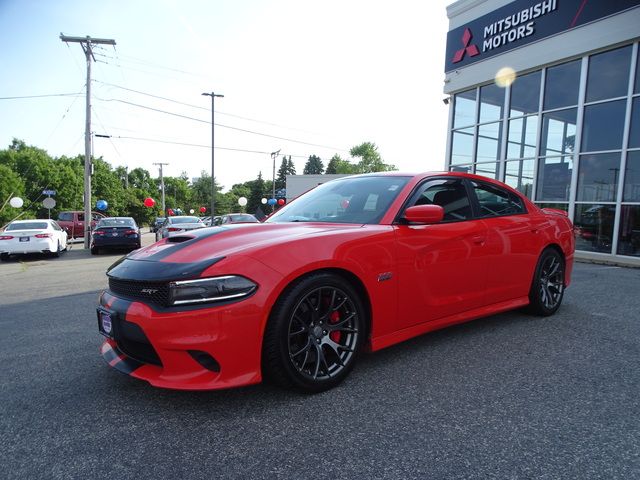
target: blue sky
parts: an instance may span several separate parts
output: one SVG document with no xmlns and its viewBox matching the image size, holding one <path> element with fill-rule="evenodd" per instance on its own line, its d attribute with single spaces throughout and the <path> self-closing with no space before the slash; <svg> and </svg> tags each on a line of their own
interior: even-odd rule
<svg viewBox="0 0 640 480">
<path fill-rule="evenodd" d="M 309 155 L 319 155 L 326 164 L 335 152 L 349 159 L 348 149 L 367 140 L 376 143 L 385 161 L 407 172 L 443 169 L 448 108 L 442 102 L 443 70 L 448 0 L 347 1 L 231 0 L 227 1 L 107 0 L 0 0 L 0 98 L 76 92 L 80 95 L 0 100 L 0 148 L 6 148 L 14 137 L 48 151 L 52 156 L 84 154 L 85 57 L 79 44 L 63 44 L 59 34 L 116 39 L 116 47 L 105 46 L 95 50 L 97 62 L 92 64 L 92 131 L 110 137 L 94 139 L 94 153 L 115 166 L 144 167 L 157 176 L 153 162 L 166 162 L 165 175 L 178 175 L 184 170 L 191 178 L 211 169 L 211 100 L 200 93 L 213 91 L 226 95 L 215 103 L 216 180 L 227 189 L 240 182 L 256 178 L 259 172 L 270 179 L 272 163 L 268 153 L 277 150 L 292 157 L 300 174 Z"/>
</svg>

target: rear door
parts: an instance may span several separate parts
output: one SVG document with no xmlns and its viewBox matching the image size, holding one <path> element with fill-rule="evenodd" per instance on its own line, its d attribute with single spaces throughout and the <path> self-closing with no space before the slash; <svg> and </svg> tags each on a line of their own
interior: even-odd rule
<svg viewBox="0 0 640 480">
<path fill-rule="evenodd" d="M 468 190 L 463 179 L 449 178 L 429 179 L 418 188 L 405 207 L 423 204 L 438 204 L 446 211 L 443 222 L 431 225 L 419 225 L 401 224 L 396 226 L 397 251 L 397 270 L 399 277 L 399 329 L 461 313 L 483 305 L 487 271 L 486 227 L 483 221 L 474 218 Z"/>
<path fill-rule="evenodd" d="M 528 295 L 533 273 L 541 246 L 542 239 L 538 232 L 539 228 L 527 211 L 523 200 L 514 193 L 489 182 L 471 181 L 472 199 L 476 203 L 479 215 L 487 227 L 486 236 L 486 246 L 488 263 L 486 297 L 487 305 L 515 299 Z"/>
</svg>

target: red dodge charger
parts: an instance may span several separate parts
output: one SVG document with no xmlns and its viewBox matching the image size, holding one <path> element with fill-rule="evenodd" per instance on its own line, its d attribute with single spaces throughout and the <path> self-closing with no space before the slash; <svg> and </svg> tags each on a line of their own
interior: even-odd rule
<svg viewBox="0 0 640 480">
<path fill-rule="evenodd" d="M 282 208 L 261 224 L 240 224 L 194 230 L 165 239 L 122 258 L 107 270 L 109 287 L 101 296 L 97 311 L 99 330 L 106 338 L 100 350 L 105 360 L 115 369 L 158 387 L 177 389 L 219 389 L 257 383 L 265 377 L 283 386 L 316 393 L 335 386 L 349 374 L 362 350 L 375 351 L 429 331 L 524 306 L 537 315 L 552 315 L 560 306 L 573 266 L 574 240 L 571 223 L 563 211 L 539 208 L 512 188 L 489 178 L 459 173 L 406 174 L 387 172 L 341 178 L 318 186 Z"/>
</svg>

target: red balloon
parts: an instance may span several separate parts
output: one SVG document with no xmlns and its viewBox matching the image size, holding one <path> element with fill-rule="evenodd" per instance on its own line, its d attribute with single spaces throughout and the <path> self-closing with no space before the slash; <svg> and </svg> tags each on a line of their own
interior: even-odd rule
<svg viewBox="0 0 640 480">
<path fill-rule="evenodd" d="M 204 207 L 200 207 L 199 211 L 202 213 L 205 213 L 206 211 L 206 207 L 202 206 Z"/>
<path fill-rule="evenodd" d="M 144 205 L 147 207 L 152 207 L 155 205 L 155 201 L 153 198 L 149 197 L 146 197 L 144 201 Z"/>
<path fill-rule="evenodd" d="M 174 214 L 174 210 L 172 209 L 168 209 L 167 212 L 169 216 L 173 216 Z"/>
<path fill-rule="evenodd" d="M 285 201 L 285 200 L 281 198 L 277 200 L 278 205 L 284 205 Z"/>
</svg>

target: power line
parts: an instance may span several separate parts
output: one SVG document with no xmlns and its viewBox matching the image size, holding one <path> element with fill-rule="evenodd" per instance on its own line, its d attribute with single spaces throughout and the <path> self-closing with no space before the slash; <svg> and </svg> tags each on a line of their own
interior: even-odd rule
<svg viewBox="0 0 640 480">
<path fill-rule="evenodd" d="M 340 148 L 307 142 L 263 133 L 216 123 L 215 125 L 220 127 L 266 137 L 295 143 L 338 151 L 347 152 L 348 150 Z M 103 101 L 113 101 L 122 103 L 136 107 L 186 119 L 202 123 L 211 124 L 211 122 L 186 115 L 179 114 L 156 108 L 150 107 L 119 99 L 102 99 L 98 97 L 94 97 L 98 100 Z"/>
<path fill-rule="evenodd" d="M 126 139 L 145 141 L 158 143 L 179 145 L 197 147 L 210 149 L 212 145 L 197 144 L 185 142 L 173 141 L 156 139 L 139 137 L 129 136 L 112 136 L 111 138 L 128 140 Z M 260 154 L 270 154 L 270 152 L 264 151 L 250 150 L 238 148 L 214 146 L 215 149 L 230 151 L 234 151 L 238 152 Z M 308 158 L 308 156 L 302 155 L 294 155 L 290 155 L 295 158 Z"/>
<path fill-rule="evenodd" d="M 93 80 L 94 82 L 120 89 L 131 92 L 167 101 L 201 110 L 210 111 L 210 109 L 197 105 L 187 103 L 173 99 L 141 91 L 132 89 L 115 84 L 104 82 L 97 80 Z M 305 133 L 316 134 L 315 132 L 311 132 L 304 130 L 256 119 L 229 113 L 218 111 L 214 113 L 231 117 L 276 127 Z"/>
<path fill-rule="evenodd" d="M 0 97 L 0 100 L 27 99 L 36 98 L 57 97 L 74 96 L 83 95 L 81 91 L 76 93 L 68 93 L 46 94 L 36 95 L 20 96 L 4 97 Z"/>
</svg>

